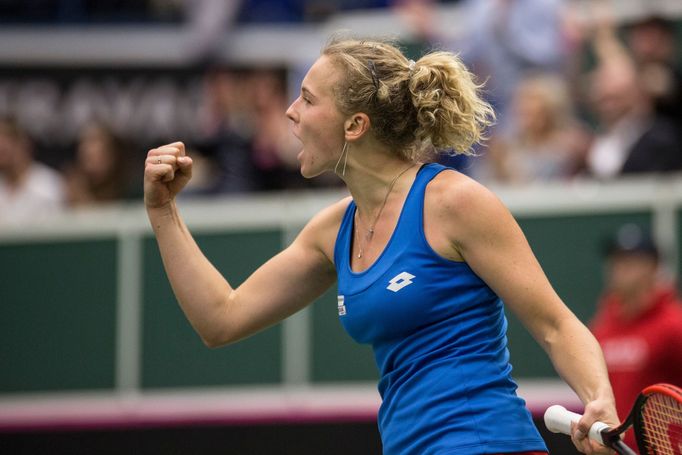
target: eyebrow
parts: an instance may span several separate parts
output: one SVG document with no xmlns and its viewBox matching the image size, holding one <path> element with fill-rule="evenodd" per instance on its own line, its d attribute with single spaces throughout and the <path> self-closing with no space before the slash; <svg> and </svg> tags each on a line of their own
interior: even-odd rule
<svg viewBox="0 0 682 455">
<path fill-rule="evenodd" d="M 306 87 L 302 87 L 301 90 L 302 93 L 313 98 L 316 98 L 314 94 L 308 89 Z"/>
</svg>

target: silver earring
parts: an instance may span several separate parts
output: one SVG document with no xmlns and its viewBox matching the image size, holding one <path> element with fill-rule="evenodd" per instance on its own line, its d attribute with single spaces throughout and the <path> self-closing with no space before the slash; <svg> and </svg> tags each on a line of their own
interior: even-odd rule
<svg viewBox="0 0 682 455">
<path fill-rule="evenodd" d="M 348 155 L 348 144 L 349 143 L 345 142 L 340 156 L 338 161 L 337 162 L 335 167 L 334 172 L 338 174 L 337 170 L 342 158 L 344 159 L 344 163 L 341 176 L 345 176 L 345 173 Z M 345 154 L 345 159 L 344 157 Z"/>
</svg>

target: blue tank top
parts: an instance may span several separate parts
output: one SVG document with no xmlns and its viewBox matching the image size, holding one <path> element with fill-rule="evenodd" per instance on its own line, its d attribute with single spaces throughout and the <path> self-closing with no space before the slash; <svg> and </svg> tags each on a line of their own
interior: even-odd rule
<svg viewBox="0 0 682 455">
<path fill-rule="evenodd" d="M 377 418 L 385 455 L 476 454 L 541 450 L 547 450 L 522 399 L 515 394 L 517 386 L 512 379 L 506 335 L 507 324 L 501 299 L 464 263 L 448 260 L 436 253 L 426 241 L 423 226 L 424 195 L 427 184 L 446 167 L 430 163 L 421 168 L 408 194 L 392 236 L 378 259 L 365 272 L 352 272 L 350 263 L 355 204 L 350 203 L 341 222 L 334 253 L 338 279 L 338 309 L 342 325 L 355 341 L 372 345 L 380 376 L 378 388 L 383 401 Z"/>
</svg>

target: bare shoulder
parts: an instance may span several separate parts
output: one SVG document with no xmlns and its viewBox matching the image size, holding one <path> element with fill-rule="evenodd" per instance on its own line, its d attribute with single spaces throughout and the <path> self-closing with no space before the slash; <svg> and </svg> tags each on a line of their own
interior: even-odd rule
<svg viewBox="0 0 682 455">
<path fill-rule="evenodd" d="M 499 235 L 500 230 L 515 224 L 508 210 L 496 195 L 486 187 L 467 176 L 454 170 L 447 170 L 437 175 L 429 184 L 426 191 L 424 212 L 425 222 L 425 229 L 429 231 L 434 243 L 439 242 L 441 252 L 446 251 L 445 246 L 456 251 L 455 258 L 463 253 L 467 243 L 476 238 Z"/>
<path fill-rule="evenodd" d="M 437 214 L 462 221 L 474 218 L 482 214 L 489 214 L 504 207 L 500 200 L 493 192 L 473 179 L 455 170 L 448 170 L 438 174 L 427 186 L 425 201 L 426 206 Z"/>
<path fill-rule="evenodd" d="M 330 205 L 320 211 L 309 221 L 300 234 L 299 239 L 318 249 L 333 263 L 333 255 L 336 238 L 340 225 L 346 210 L 352 199 L 351 197 L 346 197 L 333 204 Z"/>
</svg>

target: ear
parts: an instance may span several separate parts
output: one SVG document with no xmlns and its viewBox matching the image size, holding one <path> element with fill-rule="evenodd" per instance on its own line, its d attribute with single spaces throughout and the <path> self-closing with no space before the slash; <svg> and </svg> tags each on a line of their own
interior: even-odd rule
<svg viewBox="0 0 682 455">
<path fill-rule="evenodd" d="M 351 142 L 356 141 L 362 137 L 370 128 L 371 123 L 368 115 L 364 113 L 360 112 L 351 115 L 344 123 L 344 134 L 346 142 Z"/>
</svg>

